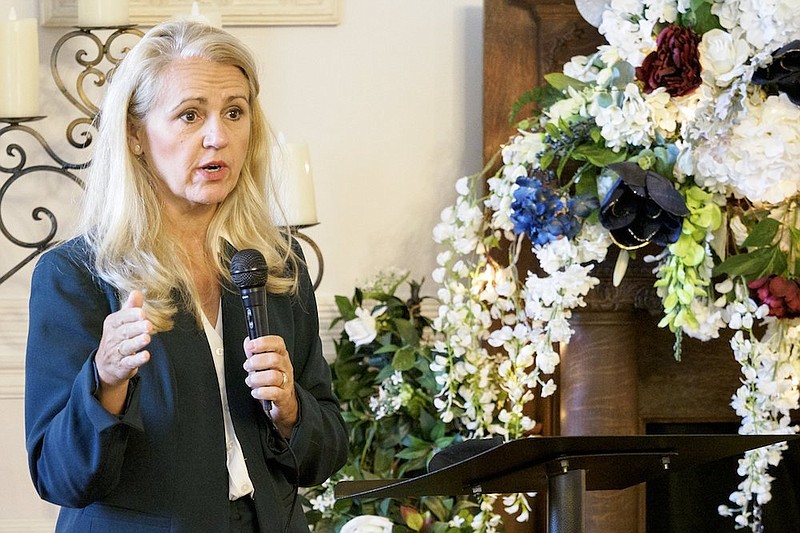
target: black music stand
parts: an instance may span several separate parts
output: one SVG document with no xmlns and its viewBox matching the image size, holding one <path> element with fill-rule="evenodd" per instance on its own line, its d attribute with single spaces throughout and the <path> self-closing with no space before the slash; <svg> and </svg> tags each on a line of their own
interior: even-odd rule
<svg viewBox="0 0 800 533">
<path fill-rule="evenodd" d="M 673 435 L 531 437 L 498 444 L 486 440 L 488 449 L 415 478 L 399 480 L 371 480 L 339 482 L 334 490 L 337 498 L 410 497 L 432 495 L 450 496 L 470 494 L 511 493 L 536 491 L 547 495 L 548 533 L 582 533 L 585 529 L 585 490 L 619 490 L 644 482 L 668 471 L 678 470 L 741 454 L 748 450 L 798 438 L 798 435 L 684 435 Z"/>
</svg>

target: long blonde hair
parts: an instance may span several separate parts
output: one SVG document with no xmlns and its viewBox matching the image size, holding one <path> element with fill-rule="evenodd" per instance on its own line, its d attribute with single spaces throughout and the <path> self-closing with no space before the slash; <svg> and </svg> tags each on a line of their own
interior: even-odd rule
<svg viewBox="0 0 800 533">
<path fill-rule="evenodd" d="M 97 143 L 88 174 L 78 230 L 93 251 L 98 275 L 120 291 L 122 297 L 136 289 L 144 290 L 147 314 L 158 331 L 172 328 L 172 318 L 180 305 L 193 313 L 200 323 L 199 297 L 180 246 L 165 229 L 163 211 L 153 185 L 155 177 L 141 159 L 132 154 L 128 140 L 129 126 L 144 119 L 155 102 L 164 74 L 173 61 L 196 58 L 238 67 L 248 80 L 251 123 L 249 146 L 237 185 L 218 207 L 210 224 L 206 239 L 206 248 L 221 278 L 231 282 L 222 235 L 237 249 L 254 248 L 262 252 L 270 268 L 267 288 L 274 293 L 296 292 L 299 257 L 292 250 L 286 235 L 275 226 L 267 212 L 272 186 L 268 187 L 270 133 L 258 99 L 259 87 L 256 64 L 251 54 L 239 40 L 224 31 L 207 25 L 185 21 L 170 21 L 154 27 L 129 51 L 112 76 L 98 119 Z"/>
</svg>

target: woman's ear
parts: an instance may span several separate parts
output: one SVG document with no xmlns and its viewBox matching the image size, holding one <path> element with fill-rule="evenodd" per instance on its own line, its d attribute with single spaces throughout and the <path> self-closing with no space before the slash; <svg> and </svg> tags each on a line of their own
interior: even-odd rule
<svg viewBox="0 0 800 533">
<path fill-rule="evenodd" d="M 129 122 L 128 127 L 128 142 L 129 148 L 134 155 L 134 156 L 139 157 L 143 154 L 144 151 L 140 133 L 141 129 L 133 124 L 134 123 Z"/>
</svg>

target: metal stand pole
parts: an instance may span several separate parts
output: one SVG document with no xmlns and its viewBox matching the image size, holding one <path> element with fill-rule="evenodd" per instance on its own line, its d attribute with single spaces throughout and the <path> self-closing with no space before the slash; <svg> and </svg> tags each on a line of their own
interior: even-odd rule
<svg viewBox="0 0 800 533">
<path fill-rule="evenodd" d="M 567 470 L 564 464 L 564 471 L 548 476 L 548 485 L 547 503 L 548 511 L 548 533 L 585 533 L 585 504 L 586 482 L 586 471 L 581 469 Z"/>
</svg>

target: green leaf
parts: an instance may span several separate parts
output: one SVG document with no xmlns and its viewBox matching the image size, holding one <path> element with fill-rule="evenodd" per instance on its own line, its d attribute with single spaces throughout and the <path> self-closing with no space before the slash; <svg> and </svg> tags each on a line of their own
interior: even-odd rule
<svg viewBox="0 0 800 533">
<path fill-rule="evenodd" d="M 355 307 L 352 303 L 350 299 L 340 295 L 335 295 L 335 301 L 337 306 L 340 313 L 345 320 L 349 320 L 355 318 Z"/>
<path fill-rule="evenodd" d="M 558 168 L 556 171 L 556 175 L 560 178 L 562 173 L 564 172 L 564 168 L 569 160 L 570 156 L 571 156 L 574 149 L 570 148 L 569 152 L 563 157 L 561 159 L 558 163 Z"/>
<path fill-rule="evenodd" d="M 555 157 L 555 153 L 552 151 L 546 151 L 541 155 L 540 160 L 540 165 L 542 169 L 547 169 L 552 163 Z"/>
<path fill-rule="evenodd" d="M 377 448 L 375 452 L 373 468 L 376 473 L 381 473 L 390 472 L 395 458 L 394 450 Z"/>
<path fill-rule="evenodd" d="M 405 521 L 407 526 L 414 531 L 420 531 L 424 524 L 424 518 L 418 511 L 411 510 L 406 513 L 405 517 Z"/>
<path fill-rule="evenodd" d="M 595 166 L 585 165 L 581 169 L 579 178 L 576 182 L 575 187 L 575 196 L 578 197 L 585 195 L 591 195 L 597 198 L 597 170 Z"/>
<path fill-rule="evenodd" d="M 400 347 L 396 345 L 390 343 L 390 344 L 383 345 L 372 353 L 376 354 L 391 353 L 392 353 L 398 350 Z"/>
<path fill-rule="evenodd" d="M 757 279 L 757 274 L 764 271 L 771 260 L 773 253 L 770 248 L 760 248 L 752 252 L 731 256 L 713 269 L 713 275 L 717 276 L 722 274 L 726 274 L 732 277 L 738 276 L 742 276 L 749 280 Z"/>
<path fill-rule="evenodd" d="M 544 75 L 545 81 L 551 86 L 560 91 L 564 91 L 569 87 L 579 90 L 581 90 L 589 85 L 588 84 L 579 80 L 578 80 L 557 72 Z"/>
<path fill-rule="evenodd" d="M 404 346 L 395 353 L 392 362 L 392 366 L 395 370 L 402 371 L 410 370 L 414 365 L 416 359 L 415 354 L 415 350 L 409 346 Z"/>
<path fill-rule="evenodd" d="M 417 345 L 419 342 L 419 335 L 416 327 L 410 320 L 398 318 L 393 321 L 400 336 L 404 343 L 410 345 Z"/>
<path fill-rule="evenodd" d="M 375 377 L 374 382 L 379 383 L 391 376 L 394 372 L 394 369 L 392 365 L 386 365 L 379 371 Z"/>
<path fill-rule="evenodd" d="M 551 122 L 545 123 L 545 130 L 548 135 L 553 138 L 558 138 L 561 136 L 561 132 L 558 128 L 557 125 Z"/>
<path fill-rule="evenodd" d="M 513 124 L 524 108 L 530 105 L 534 106 L 534 113 L 538 115 L 542 109 L 547 107 L 561 98 L 561 92 L 546 84 L 526 91 L 518 100 L 513 103 L 512 108 L 509 114 L 509 123 Z"/>
<path fill-rule="evenodd" d="M 429 452 L 429 449 L 421 449 L 407 448 L 396 453 L 395 457 L 402 459 L 417 459 L 426 457 Z"/>
<path fill-rule="evenodd" d="M 774 219 L 767 217 L 759 222 L 750 232 L 748 236 L 742 244 L 742 246 L 746 248 L 753 247 L 761 247 L 771 245 L 782 223 Z"/>
<path fill-rule="evenodd" d="M 713 29 L 721 29 L 721 25 L 718 17 L 712 14 L 711 10 L 712 6 L 712 2 L 705 0 L 692 0 L 690 13 L 694 16 L 691 26 L 694 31 L 701 35 Z"/>
<path fill-rule="evenodd" d="M 438 417 L 435 417 L 426 411 L 421 411 L 419 418 L 420 427 L 425 435 L 426 436 L 432 439 L 430 440 L 435 440 L 433 433 L 436 428 L 437 422 L 439 421 Z"/>
<path fill-rule="evenodd" d="M 449 513 L 450 511 L 441 497 L 424 497 L 421 502 L 426 508 L 430 510 L 439 521 L 447 521 L 449 518 Z"/>
<path fill-rule="evenodd" d="M 769 261 L 762 271 L 756 274 L 756 279 L 772 274 L 786 276 L 788 273 L 788 260 L 785 253 L 776 247 L 771 249 L 773 251 Z"/>
<path fill-rule="evenodd" d="M 618 152 L 614 152 L 613 150 L 598 144 L 588 144 L 577 146 L 572 154 L 573 159 L 581 161 L 585 160 L 598 167 L 604 167 L 610 164 L 625 161 L 627 158 L 627 151 L 622 150 Z"/>
</svg>

